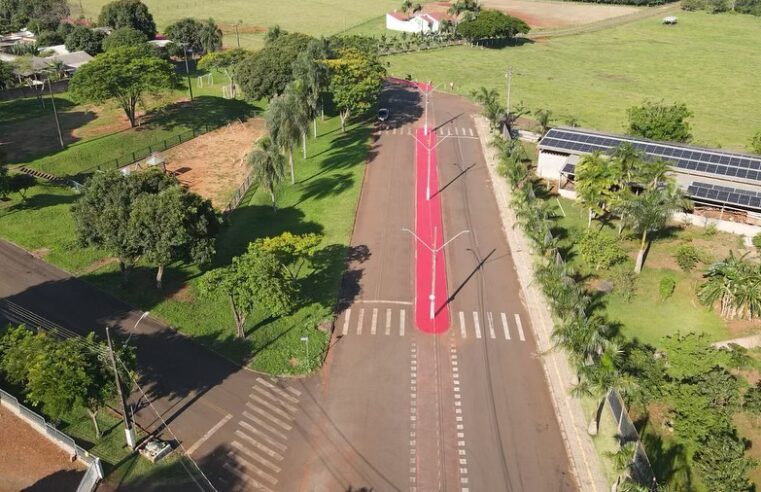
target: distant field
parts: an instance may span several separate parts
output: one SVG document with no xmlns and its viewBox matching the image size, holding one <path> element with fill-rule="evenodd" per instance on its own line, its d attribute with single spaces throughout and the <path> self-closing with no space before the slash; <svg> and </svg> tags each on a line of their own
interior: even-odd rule
<svg viewBox="0 0 761 492">
<path fill-rule="evenodd" d="M 559 124 L 572 115 L 582 126 L 617 132 L 624 130 L 627 108 L 647 99 L 685 102 L 695 114 L 693 121 L 696 142 L 713 146 L 744 149 L 755 131 L 761 130 L 761 98 L 757 96 L 758 68 L 761 64 L 761 19 L 751 16 L 678 12 L 679 24 L 672 27 L 663 26 L 658 17 L 592 33 L 553 39 L 500 50 L 462 47 L 392 56 L 386 59 L 391 63 L 390 73 L 403 76 L 409 73 L 420 80 L 453 81 L 457 92 L 466 94 L 482 85 L 505 92 L 505 70 L 510 65 L 514 69 L 512 101 L 522 101 L 531 109 L 550 108 Z"/>
<path fill-rule="evenodd" d="M 160 30 L 174 21 L 184 17 L 212 18 L 222 25 L 226 34 L 224 43 L 232 47 L 235 43 L 234 24 L 242 20 L 241 47 L 256 48 L 262 45 L 262 30 L 277 24 L 287 30 L 297 31 L 312 35 L 330 35 L 384 14 L 388 11 L 398 8 L 401 2 L 397 0 L 285 0 L 275 2 L 264 0 L 220 0 L 212 2 L 200 0 L 145 0 Z M 97 18 L 101 7 L 110 0 L 82 0 L 83 14 L 89 18 Z M 80 14 L 78 2 L 72 2 L 72 12 L 75 16 Z"/>
<path fill-rule="evenodd" d="M 554 28 L 591 23 L 637 12 L 641 8 L 629 6 L 582 3 L 576 2 L 551 1 L 517 0 L 484 0 L 482 3 L 484 7 L 504 11 L 523 20 L 533 28 Z"/>
</svg>

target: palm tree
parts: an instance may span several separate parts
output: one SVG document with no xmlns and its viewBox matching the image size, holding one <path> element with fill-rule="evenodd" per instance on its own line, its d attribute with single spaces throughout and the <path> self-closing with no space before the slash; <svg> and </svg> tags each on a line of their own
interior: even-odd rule
<svg viewBox="0 0 761 492">
<path fill-rule="evenodd" d="M 406 14 L 412 7 L 413 5 L 411 0 L 404 0 L 402 3 L 400 8 L 401 12 Z"/>
<path fill-rule="evenodd" d="M 308 113 L 308 117 L 312 119 L 313 127 L 313 138 L 317 138 L 317 116 L 319 112 L 319 106 L 322 92 L 327 84 L 327 69 L 321 61 L 326 58 L 325 47 L 318 41 L 312 41 L 307 46 L 306 50 L 300 53 L 293 65 L 293 78 L 302 84 L 304 101 Z"/>
<path fill-rule="evenodd" d="M 698 289 L 698 298 L 704 305 L 713 306 L 716 302 L 720 302 L 720 315 L 725 318 L 747 318 L 752 319 L 761 315 L 761 266 L 746 259 L 747 254 L 737 258 L 732 251 L 727 258 L 710 266 L 704 275 L 708 280 Z"/>
<path fill-rule="evenodd" d="M 270 137 L 263 137 L 255 148 L 248 154 L 248 162 L 252 166 L 253 172 L 256 182 L 266 190 L 270 194 L 272 202 L 273 210 L 276 210 L 276 201 L 275 190 L 278 184 L 282 182 L 285 177 L 285 165 L 284 158 L 280 151 L 273 142 Z"/>
<path fill-rule="evenodd" d="M 534 112 L 534 116 L 535 116 L 542 130 L 542 133 L 546 133 L 550 129 L 552 120 L 552 111 L 547 109 L 539 109 Z"/>
<path fill-rule="evenodd" d="M 265 119 L 269 133 L 274 143 L 288 154 L 291 179 L 291 183 L 295 185 L 295 177 L 293 153 L 293 147 L 304 134 L 304 123 L 306 119 L 304 115 L 303 104 L 297 98 L 295 93 L 287 88 L 284 93 L 271 99 L 265 115 Z"/>
<path fill-rule="evenodd" d="M 610 459 L 618 476 L 616 481 L 617 491 L 621 490 L 618 486 L 627 481 L 631 478 L 630 468 L 635 458 L 635 454 L 637 449 L 637 445 L 636 441 L 631 441 L 621 444 L 618 450 L 614 452 L 609 451 L 604 453 L 606 457 Z"/>
<path fill-rule="evenodd" d="M 494 89 L 488 89 L 482 86 L 477 90 L 471 92 L 472 97 L 483 107 L 483 114 L 489 121 L 493 130 L 497 130 L 505 112 L 505 109 L 500 105 L 498 92 Z"/>
<path fill-rule="evenodd" d="M 215 52 L 222 49 L 223 32 L 215 23 L 213 19 L 209 18 L 203 25 L 199 33 L 199 39 L 205 53 Z"/>
<path fill-rule="evenodd" d="M 612 188 L 615 182 L 608 160 L 598 151 L 583 157 L 576 166 L 576 191 L 581 201 L 589 210 L 588 227 L 591 227 L 592 219 L 596 216 L 601 216 L 607 212 L 613 192 Z"/>
<path fill-rule="evenodd" d="M 635 266 L 635 273 L 640 273 L 643 265 L 645 252 L 649 243 L 648 235 L 663 229 L 673 213 L 683 209 L 688 202 L 675 185 L 664 188 L 649 189 L 638 195 L 631 201 L 629 211 L 632 229 L 641 235 L 640 247 Z"/>
<path fill-rule="evenodd" d="M 462 20 L 472 20 L 480 13 L 481 7 L 479 0 L 457 0 L 448 10 L 448 14 L 458 17 L 462 14 Z"/>
</svg>

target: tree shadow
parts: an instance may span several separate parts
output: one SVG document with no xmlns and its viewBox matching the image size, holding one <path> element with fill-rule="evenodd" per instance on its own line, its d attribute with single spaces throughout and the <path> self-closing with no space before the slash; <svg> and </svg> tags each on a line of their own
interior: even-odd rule
<svg viewBox="0 0 761 492">
<path fill-rule="evenodd" d="M 394 84 L 386 84 L 381 92 L 378 105 L 382 108 L 390 109 L 388 119 L 384 122 L 378 122 L 378 127 L 384 130 L 396 129 L 408 124 L 416 122 L 423 114 L 422 99 L 421 92 L 413 87 Z"/>
<path fill-rule="evenodd" d="M 71 194 L 67 195 L 61 194 L 55 194 L 42 193 L 29 196 L 26 200 L 21 200 L 4 210 L 0 209 L 0 215 L 11 215 L 18 212 L 40 210 L 49 207 L 60 205 L 72 204 L 79 198 L 75 195 Z"/>
<path fill-rule="evenodd" d="M 377 154 L 374 144 L 368 144 L 372 134 L 370 129 L 365 125 L 359 125 L 351 128 L 344 134 L 337 134 L 330 143 L 327 150 L 309 157 L 312 159 L 326 152 L 330 152 L 320 163 L 319 171 L 301 180 L 297 184 L 302 185 L 332 171 L 351 169 L 366 162 L 370 163 Z"/>
<path fill-rule="evenodd" d="M 354 178 L 352 172 L 343 172 L 341 173 L 333 173 L 329 175 L 313 179 L 301 186 L 302 191 L 301 198 L 293 206 L 297 206 L 306 201 L 312 199 L 319 200 L 338 195 L 351 188 L 354 182 Z"/>
<path fill-rule="evenodd" d="M 59 492 L 63 490 L 76 490 L 79 483 L 84 475 L 84 470 L 74 470 L 69 469 L 65 470 L 59 470 L 48 475 L 38 480 L 33 484 L 21 490 L 23 492 Z"/>
<path fill-rule="evenodd" d="M 193 102 L 183 101 L 167 105 L 148 111 L 143 118 L 144 125 L 150 128 L 160 128 L 166 130 L 172 130 L 178 127 L 199 127 L 205 125 L 216 127 L 237 119 L 245 119 L 255 116 L 255 112 L 262 109 L 254 106 L 243 100 L 203 95 L 194 98 Z"/>
<path fill-rule="evenodd" d="M 1 141 L 5 155 L 5 161 L 10 164 L 26 162 L 42 157 L 55 154 L 62 151 L 58 133 L 52 107 L 48 106 L 45 114 L 39 116 L 21 120 L 16 120 L 11 123 L 0 125 Z M 61 130 L 61 138 L 66 147 L 83 140 L 73 132 L 77 129 L 96 119 L 97 115 L 92 111 L 63 111 L 57 108 L 59 122 Z"/>
<path fill-rule="evenodd" d="M 493 49 L 502 49 L 508 47 L 519 47 L 528 44 L 532 44 L 536 42 L 531 39 L 523 37 L 517 37 L 513 38 L 506 38 L 484 39 L 477 40 L 478 47 Z"/>
<path fill-rule="evenodd" d="M 658 482 L 662 484 L 671 483 L 680 483 L 687 487 L 683 490 L 693 490 L 692 486 L 693 482 L 692 472 L 689 466 L 685 455 L 686 451 L 683 445 L 676 443 L 666 443 L 662 437 L 653 432 L 645 432 L 641 432 L 641 439 Z"/>
</svg>

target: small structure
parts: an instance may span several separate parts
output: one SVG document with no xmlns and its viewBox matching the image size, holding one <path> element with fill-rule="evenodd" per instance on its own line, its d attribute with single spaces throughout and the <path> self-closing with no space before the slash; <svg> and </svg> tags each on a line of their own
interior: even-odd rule
<svg viewBox="0 0 761 492">
<path fill-rule="evenodd" d="M 386 14 L 386 28 L 390 30 L 413 33 L 438 33 L 444 20 L 451 20 L 451 17 L 445 13 L 433 12 L 426 13 L 422 12 L 411 14 L 407 14 L 395 11 Z"/>
<path fill-rule="evenodd" d="M 37 41 L 34 33 L 27 30 L 23 30 L 21 31 L 15 32 L 0 36 L 0 52 L 10 53 L 14 46 L 21 44 L 28 44 L 33 45 Z"/>
<path fill-rule="evenodd" d="M 172 448 L 170 444 L 160 439 L 155 438 L 148 441 L 147 444 L 140 449 L 140 453 L 153 463 L 156 463 L 171 452 Z"/>
<path fill-rule="evenodd" d="M 662 23 L 666 25 L 673 25 L 677 24 L 678 20 L 679 19 L 675 16 L 667 16 L 662 19 Z"/>
</svg>

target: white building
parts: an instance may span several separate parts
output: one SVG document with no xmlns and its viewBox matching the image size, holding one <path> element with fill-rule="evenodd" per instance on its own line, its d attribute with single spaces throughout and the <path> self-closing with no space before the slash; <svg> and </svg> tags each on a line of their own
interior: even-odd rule
<svg viewBox="0 0 761 492">
<path fill-rule="evenodd" d="M 439 31 L 441 27 L 441 23 L 450 18 L 447 14 L 435 12 L 429 13 L 418 12 L 410 15 L 399 12 L 390 12 L 386 14 L 386 28 L 390 30 L 413 33 L 434 33 Z"/>
</svg>

